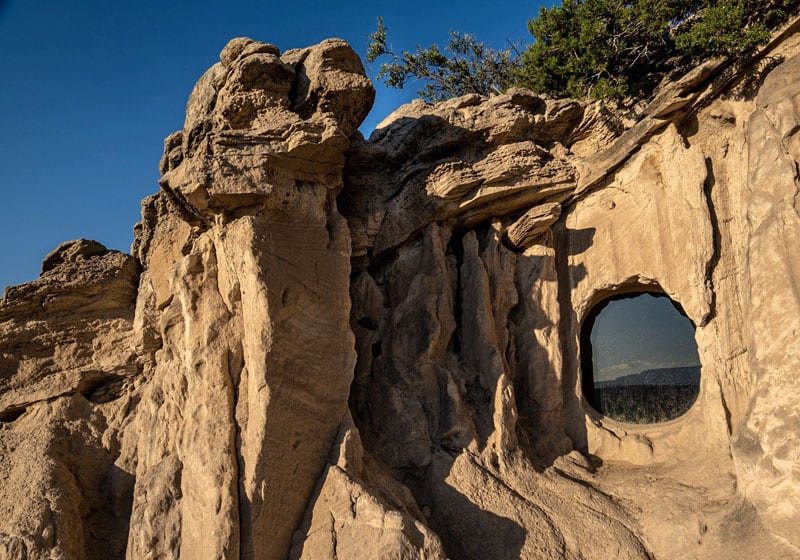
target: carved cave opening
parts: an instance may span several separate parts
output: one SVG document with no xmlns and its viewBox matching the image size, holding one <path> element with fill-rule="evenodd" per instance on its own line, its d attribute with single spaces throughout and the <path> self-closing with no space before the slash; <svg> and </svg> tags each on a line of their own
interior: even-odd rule
<svg viewBox="0 0 800 560">
<path fill-rule="evenodd" d="M 596 411 L 602 415 L 618 421 L 639 424 L 669 421 L 684 415 L 696 401 L 699 391 L 701 366 L 695 339 L 695 327 L 679 305 L 662 292 L 639 291 L 614 295 L 601 301 L 591 309 L 581 327 L 581 382 L 585 401 Z"/>
</svg>

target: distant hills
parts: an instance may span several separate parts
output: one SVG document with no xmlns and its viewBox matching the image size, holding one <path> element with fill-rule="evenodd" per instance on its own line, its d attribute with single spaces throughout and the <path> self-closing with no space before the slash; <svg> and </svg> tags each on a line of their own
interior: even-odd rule
<svg viewBox="0 0 800 560">
<path fill-rule="evenodd" d="M 624 386 L 660 386 L 667 385 L 671 386 L 680 385 L 682 386 L 699 384 L 701 366 L 683 366 L 679 367 L 650 369 L 634 374 L 623 376 L 613 380 L 595 382 L 595 389 L 601 389 Z"/>
</svg>

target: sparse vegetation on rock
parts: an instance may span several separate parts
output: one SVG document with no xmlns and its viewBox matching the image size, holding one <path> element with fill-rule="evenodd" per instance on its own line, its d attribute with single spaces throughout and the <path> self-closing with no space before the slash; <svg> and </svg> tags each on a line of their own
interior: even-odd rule
<svg viewBox="0 0 800 560">
<path fill-rule="evenodd" d="M 510 87 L 514 81 L 514 74 L 520 62 L 518 53 L 513 46 L 501 51 L 486 46 L 472 35 L 451 31 L 447 45 L 442 50 L 435 44 L 425 49 L 418 46 L 416 52 L 395 52 L 387 41 L 387 31 L 382 18 L 378 18 L 378 29 L 369 36 L 370 42 L 366 58 L 369 63 L 383 57 L 389 57 L 390 61 L 381 63 L 377 77 L 391 87 L 403 88 L 410 79 L 421 79 L 424 83 L 418 94 L 423 99 L 434 102 L 471 93 L 483 94 L 500 93 Z"/>
<path fill-rule="evenodd" d="M 388 86 L 402 88 L 411 77 L 424 82 L 420 94 L 424 99 L 437 100 L 469 93 L 491 94 L 515 86 L 526 87 L 538 93 L 559 97 L 634 100 L 647 97 L 666 76 L 713 57 L 744 55 L 766 41 L 772 29 L 783 23 L 800 2 L 793 0 L 564 0 L 560 6 L 544 8 L 527 24 L 534 41 L 522 52 L 513 46 L 499 51 L 485 46 L 472 36 L 452 31 L 450 41 L 443 52 L 437 45 L 411 52 L 394 53 L 388 45 L 386 27 L 380 18 L 377 31 L 370 36 L 369 62 L 388 54 L 390 61 L 381 64 L 378 75 Z"/>
</svg>

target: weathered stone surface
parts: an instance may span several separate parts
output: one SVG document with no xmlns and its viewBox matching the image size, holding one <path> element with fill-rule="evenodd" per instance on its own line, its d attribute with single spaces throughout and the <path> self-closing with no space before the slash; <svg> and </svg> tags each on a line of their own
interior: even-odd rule
<svg viewBox="0 0 800 560">
<path fill-rule="evenodd" d="M 0 305 L 0 415 L 22 410 L 29 404 L 78 391 L 88 397 L 104 383 L 119 383 L 137 372 L 134 352 L 128 347 L 133 336 L 133 315 L 139 272 L 135 260 L 128 255 L 108 250 L 96 241 L 79 240 L 62 244 L 46 258 L 40 279 L 20 286 L 7 288 Z"/>
<path fill-rule="evenodd" d="M 102 255 L 108 252 L 106 248 L 101 244 L 92 240 L 81 239 L 68 242 L 62 244 L 44 258 L 41 273 L 45 273 L 65 263 L 74 263 L 81 259 L 89 258 L 93 256 Z"/>
<path fill-rule="evenodd" d="M 7 558 L 77 558 L 124 557 L 130 510 L 125 498 L 131 487 L 129 475 L 113 464 L 120 450 L 115 436 L 128 408 L 131 393 L 139 368 L 131 344 L 133 336 L 133 316 L 139 270 L 133 257 L 107 249 L 95 241 L 79 240 L 62 244 L 45 259 L 42 276 L 37 281 L 7 289 L 0 304 L 0 493 L 0 556 Z"/>
<path fill-rule="evenodd" d="M 542 200 L 561 200 L 574 188 L 575 168 L 564 158 L 564 148 L 551 150 L 566 133 L 557 133 L 578 123 L 583 106 L 572 101 L 569 111 L 563 109 L 564 102 L 547 102 L 525 90 L 513 90 L 506 94 L 486 99 L 474 94 L 432 106 L 417 101 L 402 107 L 381 123 L 368 142 L 354 142 L 348 155 L 347 187 L 339 200 L 354 239 L 354 257 L 372 255 L 377 258 L 384 252 L 394 248 L 433 221 L 473 225 L 496 215 L 505 215 L 528 207 Z M 553 110 L 554 103 L 561 110 Z"/>
<path fill-rule="evenodd" d="M 510 243 L 517 249 L 523 249 L 530 245 L 541 234 L 547 231 L 557 221 L 561 214 L 561 204 L 553 202 L 535 206 L 524 214 L 515 222 L 508 227 L 507 234 Z"/>
<path fill-rule="evenodd" d="M 0 320 L 43 318 L 47 319 L 80 314 L 112 315 L 120 309 L 130 308 L 134 301 L 138 278 L 138 270 L 135 260 L 128 255 L 115 251 L 109 251 L 98 243 L 79 240 L 62 244 L 45 259 L 42 275 L 39 280 L 18 286 L 7 287 L 0 305 Z M 87 246 L 92 248 L 83 252 Z"/>
<path fill-rule="evenodd" d="M 800 22 L 778 33 L 747 67 L 713 60 L 660 89 L 641 114 L 622 118 L 599 102 L 545 99 L 520 89 L 488 98 L 473 94 L 432 106 L 417 100 L 398 109 L 366 140 L 356 132 L 375 95 L 358 57 L 337 38 L 282 54 L 276 46 L 243 38 L 232 40 L 190 94 L 184 128 L 165 139 L 160 192 L 144 200 L 131 257 L 82 239 L 62 245 L 46 258 L 40 280 L 7 290 L 0 309 L 0 553 L 5 558 L 397 558 L 428 559 L 787 558 L 800 555 L 797 339 L 800 317 L 797 193 L 800 182 Z M 593 307 L 608 297 L 644 290 L 664 291 L 692 320 L 702 369 L 699 396 L 686 415 L 669 422 L 639 426 L 600 416 L 583 394 L 579 337 Z"/>
<path fill-rule="evenodd" d="M 281 58 L 275 47 L 239 38 L 225 47 L 219 64 L 202 77 L 190 99 L 184 131 L 165 144 L 163 193 L 146 204 L 137 249 L 146 266 L 137 313 L 139 347 L 150 353 L 140 413 L 132 420 L 130 454 L 135 457 L 137 481 L 132 515 L 152 531 L 131 536 L 127 556 L 138 559 L 155 546 L 185 558 L 284 558 L 344 415 L 355 361 L 352 332 L 348 329 L 350 237 L 335 205 L 348 138 L 371 106 L 373 91 L 358 58 L 344 42 L 331 40 Z M 164 479 L 180 487 L 180 492 L 163 494 Z M 138 433 L 152 434 L 145 440 L 138 440 Z"/>
<path fill-rule="evenodd" d="M 374 91 L 356 54 L 343 41 L 329 40 L 301 52 L 291 52 L 284 63 L 273 46 L 246 39 L 236 39 L 234 46 L 223 52 L 223 61 L 214 66 L 199 80 L 190 97 L 183 132 L 167 142 L 162 168 L 161 186 L 187 216 L 207 224 L 216 215 L 229 219 L 237 209 L 262 207 L 273 209 L 293 203 L 288 197 L 302 195 L 297 186 L 315 181 L 332 182 L 342 181 L 338 172 L 349 138 L 371 107 Z"/>
<path fill-rule="evenodd" d="M 746 213 L 749 229 L 746 247 L 748 258 L 744 276 L 747 306 L 745 311 L 751 323 L 748 335 L 749 360 L 756 389 L 750 401 L 747 416 L 734 441 L 736 464 L 744 496 L 754 504 L 764 524 L 789 542 L 800 543 L 800 444 L 800 415 L 796 398 L 800 390 L 800 380 L 797 374 L 800 358 L 797 341 L 800 330 L 800 291 L 797 284 L 800 271 L 800 248 L 797 243 L 800 227 L 798 209 L 800 146 L 800 92 L 796 86 L 800 77 L 800 57 L 794 55 L 769 73 L 756 99 L 756 108 L 747 123 L 747 157 L 749 197 Z"/>
<path fill-rule="evenodd" d="M 314 506 L 309 519 L 301 528 L 304 539 L 301 545 L 297 545 L 289 557 L 302 559 L 333 558 L 357 560 L 367 555 L 378 558 L 402 558 L 412 560 L 442 560 L 446 558 L 436 535 L 424 524 L 399 511 L 390 508 L 337 466 L 329 466 L 322 479 L 322 487 L 314 499 Z"/>
<path fill-rule="evenodd" d="M 118 451 L 113 444 L 114 428 L 108 420 L 123 412 L 118 403 L 98 404 L 88 401 L 79 393 L 29 405 L 26 412 L 12 421 L 7 419 L 0 424 L 0 519 L 0 555 L 8 559 L 71 558 L 124 558 L 130 515 L 128 495 L 131 487 L 129 476 L 114 466 L 114 458 Z"/>
</svg>

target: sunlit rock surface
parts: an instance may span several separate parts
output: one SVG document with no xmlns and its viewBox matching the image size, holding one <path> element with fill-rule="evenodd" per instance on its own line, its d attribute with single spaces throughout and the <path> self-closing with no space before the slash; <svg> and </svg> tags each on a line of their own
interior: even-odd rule
<svg viewBox="0 0 800 560">
<path fill-rule="evenodd" d="M 5 291 L 0 315 L 0 558 L 254 559 L 787 558 L 800 556 L 800 349 L 800 221 L 797 204 L 800 144 L 800 33 L 786 27 L 750 64 L 735 68 L 715 60 L 662 87 L 639 119 L 625 121 L 595 102 L 544 99 L 522 89 L 489 98 L 472 95 L 429 106 L 419 101 L 399 108 L 366 140 L 357 131 L 375 96 L 358 56 L 340 39 L 283 53 L 273 45 L 235 38 L 197 84 L 189 100 L 184 128 L 166 139 L 159 193 L 145 199 L 131 257 L 82 239 L 64 244 L 46 258 L 41 279 Z M 581 395 L 580 336 L 582 322 L 595 304 L 612 295 L 643 289 L 664 291 L 693 322 L 702 368 L 698 400 L 685 415 L 668 423 L 622 424 L 597 414 Z"/>
</svg>

